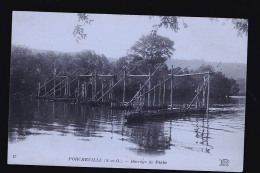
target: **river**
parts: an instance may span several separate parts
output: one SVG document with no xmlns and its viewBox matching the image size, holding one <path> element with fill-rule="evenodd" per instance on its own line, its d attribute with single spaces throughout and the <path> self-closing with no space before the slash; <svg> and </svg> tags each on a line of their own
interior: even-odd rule
<svg viewBox="0 0 260 173">
<path fill-rule="evenodd" d="M 242 170 L 243 160 L 244 135 L 245 113 L 245 98 L 228 98 L 220 101 L 211 101 L 209 115 L 204 115 L 190 116 L 152 121 L 148 121 L 137 124 L 127 124 L 124 119 L 125 111 L 119 110 L 112 110 L 105 108 L 90 107 L 83 105 L 77 105 L 64 102 L 51 102 L 40 100 L 13 100 L 10 102 L 8 149 L 8 164 L 46 165 L 69 166 L 98 167 L 141 168 L 154 169 L 207 170 L 218 171 L 225 170 L 229 171 L 236 170 Z M 221 159 L 228 159 L 228 165 L 221 165 Z M 83 158 L 90 158 L 86 161 L 79 160 Z"/>
</svg>

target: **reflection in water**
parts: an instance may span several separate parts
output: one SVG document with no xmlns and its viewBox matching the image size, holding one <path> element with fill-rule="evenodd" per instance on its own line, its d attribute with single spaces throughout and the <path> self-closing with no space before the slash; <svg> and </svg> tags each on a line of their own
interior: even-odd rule
<svg viewBox="0 0 260 173">
<path fill-rule="evenodd" d="M 219 113 L 202 116 L 198 116 L 182 117 L 162 120 L 148 121 L 141 124 L 126 124 L 124 117 L 127 111 L 117 110 L 113 110 L 106 108 L 90 107 L 83 105 L 72 104 L 64 102 L 52 102 L 37 100 L 36 102 L 23 100 L 22 101 L 12 100 L 10 107 L 9 126 L 9 143 L 18 143 L 27 140 L 27 137 L 37 135 L 57 135 L 65 137 L 68 135 L 73 135 L 75 140 L 82 140 L 88 142 L 96 139 L 105 137 L 109 134 L 110 139 L 115 141 L 120 140 L 126 144 L 128 143 L 135 144 L 135 147 L 126 147 L 126 149 L 138 154 L 153 155 L 162 155 L 168 150 L 179 148 L 206 153 L 210 153 L 214 145 L 210 143 L 211 135 L 211 130 L 219 129 L 227 131 L 231 131 L 235 128 L 240 128 L 235 125 L 230 124 L 230 117 L 234 117 L 235 112 L 222 113 L 221 118 Z M 223 126 L 219 127 L 210 127 L 210 122 L 218 123 L 220 119 Z M 238 122 L 243 128 L 243 119 L 239 118 Z M 114 138 L 114 134 L 121 136 L 120 139 Z"/>
</svg>

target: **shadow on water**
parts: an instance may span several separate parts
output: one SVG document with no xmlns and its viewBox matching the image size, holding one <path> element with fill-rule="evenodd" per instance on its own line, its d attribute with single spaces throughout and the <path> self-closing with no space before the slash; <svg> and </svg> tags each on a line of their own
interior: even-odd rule
<svg viewBox="0 0 260 173">
<path fill-rule="evenodd" d="M 126 124 L 125 121 L 124 116 L 126 112 L 122 110 L 113 110 L 106 108 L 98 108 L 81 105 L 72 104 L 65 102 L 51 102 L 40 100 L 35 100 L 31 101 L 27 100 L 12 100 L 10 103 L 9 128 L 9 143 L 18 143 L 25 140 L 30 136 L 41 135 L 56 135 L 64 137 L 71 135 L 75 137 L 74 140 L 82 140 L 88 142 L 99 138 L 103 138 L 107 136 L 107 134 L 116 134 L 121 137 L 113 139 L 115 143 L 120 140 L 128 146 L 127 143 L 135 144 L 135 147 L 126 147 L 126 149 L 140 155 L 163 155 L 169 150 L 182 148 L 183 149 L 208 153 L 214 148 L 210 144 L 210 130 L 214 130 L 209 125 L 212 119 L 205 115 L 200 115 L 167 119 L 162 119 L 154 121 L 147 121 L 142 123 Z M 184 141 L 185 137 L 187 137 L 188 141 Z"/>
</svg>

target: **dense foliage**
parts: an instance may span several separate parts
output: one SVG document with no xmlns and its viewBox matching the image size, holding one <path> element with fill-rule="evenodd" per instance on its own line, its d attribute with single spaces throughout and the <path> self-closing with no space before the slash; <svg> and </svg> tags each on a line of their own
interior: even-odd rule
<svg viewBox="0 0 260 173">
<path fill-rule="evenodd" d="M 96 70 L 99 74 L 111 74 L 119 72 L 125 65 L 128 71 L 134 69 L 130 74 L 145 74 L 152 73 L 159 66 L 158 70 L 152 78 L 152 86 L 163 80 L 165 78 L 167 78 L 171 71 L 164 62 L 170 58 L 174 50 L 173 46 L 174 42 L 167 38 L 157 35 L 156 36 L 148 35 L 140 38 L 130 49 L 128 55 L 120 58 L 115 62 L 110 62 L 104 55 L 100 55 L 92 51 L 88 50 L 76 53 L 68 53 L 34 50 L 19 46 L 12 46 L 11 61 L 11 95 L 29 95 L 37 89 L 39 81 L 42 84 L 56 75 L 67 75 L 79 68 L 83 69 L 81 73 L 89 74 Z M 210 97 L 223 97 L 231 95 L 236 95 L 239 91 L 239 86 L 234 79 L 229 79 L 220 72 L 216 72 L 211 76 L 210 85 Z M 202 84 L 203 77 L 199 76 L 187 76 L 185 77 L 178 77 L 174 78 L 173 93 L 175 97 L 193 97 L 196 89 Z M 147 79 L 147 77 L 127 77 L 126 98 L 131 98 L 139 88 Z M 214 70 L 212 66 L 204 65 L 195 70 L 191 70 L 187 69 L 183 71 L 179 72 L 179 74 L 188 73 L 213 71 Z M 121 98 L 122 92 L 122 83 L 120 83 L 114 90 L 115 96 Z M 166 86 L 166 92 L 169 93 L 170 89 L 170 81 L 167 81 Z M 175 73 L 181 69 L 174 66 L 173 73 Z M 166 97 L 170 97 L 168 93 Z"/>
</svg>

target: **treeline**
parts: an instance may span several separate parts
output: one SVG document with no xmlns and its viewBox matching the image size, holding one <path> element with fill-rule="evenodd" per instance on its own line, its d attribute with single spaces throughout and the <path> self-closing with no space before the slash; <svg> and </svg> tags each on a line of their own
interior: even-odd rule
<svg viewBox="0 0 260 173">
<path fill-rule="evenodd" d="M 67 75 L 79 67 L 81 67 L 90 73 L 95 70 L 100 74 L 111 74 L 120 71 L 125 65 L 128 70 L 135 68 L 130 74 L 145 74 L 152 73 L 161 62 L 161 65 L 155 74 L 152 79 L 152 86 L 163 80 L 165 78 L 171 73 L 171 69 L 168 68 L 164 60 L 156 61 L 156 58 L 151 61 L 132 55 L 128 55 L 119 59 L 115 62 L 110 62 L 106 56 L 97 54 L 93 51 L 88 50 L 77 53 L 59 53 L 51 51 L 38 51 L 19 46 L 12 46 L 11 55 L 11 62 L 10 75 L 11 82 L 10 89 L 12 95 L 21 95 L 28 96 L 37 89 L 39 82 L 42 83 L 56 75 Z M 235 95 L 239 93 L 239 87 L 236 81 L 228 78 L 220 72 L 216 72 L 211 76 L 210 85 L 210 97 L 223 97 L 231 95 Z M 185 77 L 178 77 L 174 78 L 174 97 L 189 97 L 194 96 L 196 90 L 202 83 L 204 77 L 198 76 L 189 76 Z M 134 95 L 139 88 L 139 85 L 144 83 L 148 78 L 132 78 L 127 78 L 126 97 L 129 98 Z M 178 74 L 213 71 L 213 67 L 205 64 L 196 70 L 191 70 L 187 69 L 182 71 Z M 120 97 L 122 94 L 122 82 L 113 90 L 116 97 Z M 169 80 L 166 84 L 167 93 L 170 89 Z M 174 67 L 173 73 L 179 72 L 180 68 Z"/>
</svg>

